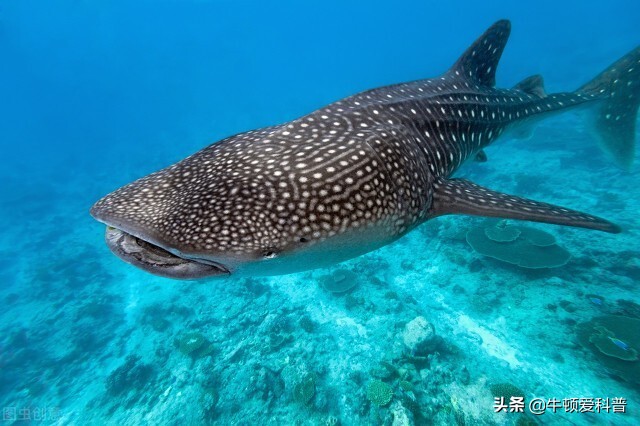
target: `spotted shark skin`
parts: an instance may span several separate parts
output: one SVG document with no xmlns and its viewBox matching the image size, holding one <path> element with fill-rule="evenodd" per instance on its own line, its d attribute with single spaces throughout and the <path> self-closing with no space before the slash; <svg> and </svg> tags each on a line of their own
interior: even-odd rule
<svg viewBox="0 0 640 426">
<path fill-rule="evenodd" d="M 131 183 L 97 201 L 90 214 L 107 225 L 106 240 L 110 249 L 123 260 L 159 276 L 182 279 L 239 274 L 278 274 L 324 266 L 357 256 L 392 242 L 425 221 L 445 214 L 462 214 L 519 219 L 588 228 L 613 233 L 621 231 L 617 225 L 596 216 L 487 189 L 466 180 L 450 177 L 467 159 L 486 159 L 482 150 L 507 131 L 550 114 L 590 104 L 596 109 L 595 127 L 605 147 L 620 164 L 628 165 L 633 153 L 636 118 L 640 93 L 640 47 L 634 50 L 575 92 L 545 94 L 541 76 L 529 77 L 511 89 L 495 89 L 495 71 L 510 32 L 509 21 L 496 21 L 461 57 L 451 69 L 440 77 L 378 88 L 351 96 L 287 123 L 235 135 L 211 145 L 175 164 Z"/>
</svg>

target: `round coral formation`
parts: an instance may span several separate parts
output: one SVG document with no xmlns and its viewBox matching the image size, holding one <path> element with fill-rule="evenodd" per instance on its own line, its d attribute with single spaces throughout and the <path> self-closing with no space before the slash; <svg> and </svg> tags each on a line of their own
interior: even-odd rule
<svg viewBox="0 0 640 426">
<path fill-rule="evenodd" d="M 309 374 L 300 381 L 294 388 L 294 399 L 299 403 L 303 405 L 308 404 L 315 394 L 315 389 L 316 379 L 314 374 Z"/>
<path fill-rule="evenodd" d="M 594 329 L 595 333 L 590 336 L 589 341 L 595 345 L 603 354 L 626 361 L 635 361 L 639 360 L 637 351 L 624 341 L 616 337 L 615 334 L 603 326 L 595 326 Z"/>
<path fill-rule="evenodd" d="M 638 355 L 640 348 L 640 319 L 617 315 L 605 315 L 577 325 L 577 333 L 578 341 L 585 347 L 591 350 L 606 369 L 608 373 L 631 383 L 640 383 L 640 359 Z"/>
<path fill-rule="evenodd" d="M 553 236 L 537 229 L 523 226 L 489 225 L 485 224 L 470 230 L 466 236 L 466 240 L 477 253 L 525 268 L 534 269 L 559 267 L 565 265 L 569 260 L 571 256 L 565 249 L 556 244 Z"/>
<path fill-rule="evenodd" d="M 201 358 L 211 354 L 213 351 L 213 346 L 201 333 L 195 332 L 189 332 L 177 341 L 178 348 L 183 354 L 188 355 L 195 359 Z"/>
<path fill-rule="evenodd" d="M 510 383 L 497 383 L 490 386 L 491 393 L 495 397 L 502 397 L 507 402 L 513 397 L 524 397 L 524 393 L 521 389 L 514 385 Z"/>
<path fill-rule="evenodd" d="M 502 221 L 495 225 L 497 226 L 490 227 L 486 227 L 484 231 L 487 237 L 492 240 L 498 242 L 510 242 L 516 240 L 520 236 L 521 232 L 517 227 L 507 225 L 506 221 Z"/>
<path fill-rule="evenodd" d="M 393 392 L 391 387 L 387 384 L 379 380 L 373 380 L 368 384 L 367 395 L 368 399 L 373 403 L 379 406 L 384 406 L 388 404 L 391 400 L 393 396 Z"/>
<path fill-rule="evenodd" d="M 345 293 L 353 289 L 357 284 L 357 275 L 352 271 L 345 269 L 336 269 L 331 274 L 321 277 L 320 281 L 323 287 L 330 292 L 336 294 Z"/>
<path fill-rule="evenodd" d="M 193 333 L 189 333 L 185 335 L 180 339 L 179 346 L 180 351 L 188 355 L 200 348 L 204 344 L 205 340 L 203 335 L 199 333 L 195 332 Z"/>
</svg>

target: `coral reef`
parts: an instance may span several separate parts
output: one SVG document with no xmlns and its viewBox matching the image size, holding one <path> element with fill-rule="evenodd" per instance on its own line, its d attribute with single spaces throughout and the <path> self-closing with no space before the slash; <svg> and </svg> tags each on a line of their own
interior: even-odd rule
<svg viewBox="0 0 640 426">
<path fill-rule="evenodd" d="M 141 358 L 139 356 L 129 355 L 123 364 L 110 373 L 106 380 L 106 388 L 108 393 L 115 396 L 133 390 L 138 390 L 144 388 L 148 383 L 154 374 L 153 368 L 149 365 L 140 362 Z"/>
<path fill-rule="evenodd" d="M 593 353 L 607 369 L 608 373 L 630 383 L 640 383 L 640 362 L 638 358 L 638 352 L 640 348 L 640 319 L 615 315 L 607 315 L 594 318 L 584 323 L 578 324 L 576 331 L 578 342 Z"/>
<path fill-rule="evenodd" d="M 177 340 L 176 344 L 180 352 L 191 357 L 195 360 L 209 355 L 213 352 L 214 348 L 211 342 L 209 342 L 200 332 L 191 332 L 184 335 L 179 339 Z"/>
<path fill-rule="evenodd" d="M 293 363 L 287 364 L 280 373 L 280 378 L 284 386 L 287 397 L 297 404 L 308 407 L 312 406 L 312 401 L 314 402 L 313 406 L 317 408 L 322 402 L 317 394 L 317 390 L 316 386 L 318 382 L 318 376 L 316 372 L 310 369 L 304 361 L 297 360 Z"/>
<path fill-rule="evenodd" d="M 317 325 L 308 315 L 304 315 L 299 319 L 298 323 L 301 329 L 308 333 L 313 333 L 316 331 Z"/>
<path fill-rule="evenodd" d="M 293 396 L 295 401 L 300 404 L 305 405 L 309 403 L 315 394 L 316 387 L 316 374 L 311 373 L 302 378 L 299 383 L 296 384 L 293 391 Z"/>
<path fill-rule="evenodd" d="M 494 397 L 502 397 L 507 402 L 513 397 L 524 397 L 525 395 L 524 391 L 519 388 L 511 383 L 504 382 L 502 383 L 496 383 L 491 385 L 490 388 L 491 392 Z"/>
<path fill-rule="evenodd" d="M 163 306 L 159 304 L 152 304 L 147 306 L 142 310 L 141 321 L 142 324 L 149 325 L 157 332 L 164 332 L 168 330 L 173 322 L 179 322 L 190 316 L 193 312 L 192 310 L 186 307 L 178 305 Z"/>
<path fill-rule="evenodd" d="M 552 235 L 531 227 L 506 225 L 503 221 L 493 226 L 490 221 L 478 227 L 469 230 L 466 236 L 467 243 L 478 253 L 505 262 L 529 269 L 554 268 L 565 265 L 569 260 L 571 256 L 568 251 L 556 244 Z"/>
<path fill-rule="evenodd" d="M 383 361 L 369 371 L 370 375 L 375 378 L 382 380 L 389 380 L 398 374 L 397 369 L 387 362 Z"/>
<path fill-rule="evenodd" d="M 484 228 L 485 235 L 491 240 L 497 242 L 510 242 L 514 241 L 521 235 L 522 231 L 518 227 L 514 226 L 508 226 L 506 220 L 502 220 L 494 226 L 488 226 Z"/>
<path fill-rule="evenodd" d="M 374 404 L 378 406 L 384 406 L 388 404 L 391 400 L 393 396 L 393 391 L 391 387 L 387 384 L 379 380 L 375 379 L 370 381 L 367 388 L 367 398 Z"/>
<path fill-rule="evenodd" d="M 414 387 L 412 383 L 408 381 L 404 380 L 400 380 L 399 384 L 400 388 L 406 392 L 410 392 L 414 390 Z"/>
<path fill-rule="evenodd" d="M 640 319 L 640 304 L 635 302 L 631 300 L 621 299 L 616 300 L 616 308 L 613 314 L 616 315 Z"/>
<path fill-rule="evenodd" d="M 274 332 L 269 332 L 268 339 L 268 347 L 271 352 L 277 350 L 291 340 L 293 339 L 288 333 L 282 332 Z"/>
<path fill-rule="evenodd" d="M 594 333 L 590 336 L 589 341 L 595 345 L 600 352 L 608 356 L 627 361 L 638 361 L 638 351 L 622 340 L 618 339 L 615 334 L 603 326 L 594 326 Z"/>
<path fill-rule="evenodd" d="M 336 269 L 329 274 L 321 277 L 320 276 L 319 281 L 323 288 L 334 294 L 342 294 L 351 291 L 358 283 L 358 278 L 357 274 L 350 270 L 346 269 Z"/>
</svg>

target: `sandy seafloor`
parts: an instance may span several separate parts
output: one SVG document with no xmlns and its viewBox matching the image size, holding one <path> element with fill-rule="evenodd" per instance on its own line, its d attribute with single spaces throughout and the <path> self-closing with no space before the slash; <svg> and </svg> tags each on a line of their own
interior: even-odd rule
<svg viewBox="0 0 640 426">
<path fill-rule="evenodd" d="M 598 315 L 621 312 L 620 299 L 639 304 L 640 244 L 637 214 L 640 198 L 640 171 L 628 173 L 614 168 L 602 156 L 575 116 L 568 115 L 544 123 L 530 140 L 503 141 L 488 149 L 489 162 L 469 164 L 459 173 L 485 185 L 600 214 L 622 225 L 626 231 L 617 235 L 554 226 L 531 225 L 552 233 L 573 256 L 566 266 L 534 272 L 480 256 L 465 242 L 465 233 L 483 219 L 450 216 L 428 222 L 395 243 L 339 266 L 358 272 L 358 284 L 348 295 L 334 295 L 318 284 L 326 269 L 279 277 L 178 282 L 153 277 L 128 266 L 110 254 L 102 242 L 103 227 L 86 220 L 76 227 L 67 218 L 86 214 L 86 182 L 82 178 L 51 190 L 50 199 L 36 198 L 45 182 L 33 182 L 32 193 L 15 194 L 13 215 L 20 218 L 0 235 L 3 286 L 0 293 L 2 408 L 48 409 L 51 424 L 309 424 L 434 424 L 514 424 L 523 416 L 493 412 L 492 384 L 510 382 L 524 391 L 527 398 L 626 397 L 628 413 L 546 414 L 536 420 L 551 424 L 639 424 L 639 387 L 609 373 L 592 352 L 577 343 L 575 326 Z M 391 403 L 381 408 L 369 402 L 366 388 L 383 361 L 399 369 L 412 386 L 411 396 L 421 414 L 414 417 L 401 403 L 407 396 L 396 375 L 386 379 L 395 391 Z M 404 326 L 419 315 L 431 322 L 442 342 L 423 359 L 410 358 L 403 342 Z M 205 356 L 195 359 L 178 350 L 177 339 L 199 333 L 212 344 Z M 295 382 L 313 376 L 315 390 L 307 403 L 295 400 Z M 604 303 L 597 305 L 587 295 L 600 295 Z M 50 209 L 46 216 L 39 215 L 43 205 Z"/>
<path fill-rule="evenodd" d="M 327 31 L 321 19 L 332 22 L 334 10 L 318 6 L 319 24 L 296 23 L 297 40 L 285 29 L 261 27 L 264 10 L 279 18 L 280 9 L 239 10 L 224 16 L 182 8 L 173 10 L 174 26 L 152 21 L 169 13 L 159 6 L 128 15 L 116 7 L 112 14 L 82 14 L 88 3 L 72 2 L 81 12 L 64 14 L 60 25 L 52 8 L 23 9 L 18 17 L 39 31 L 14 31 L 9 19 L 0 22 L 0 40 L 10 40 L 8 54 L 33 67 L 27 71 L 15 66 L 13 85 L 0 122 L 4 158 L 0 174 L 0 391 L 1 424 L 118 425 L 208 424 L 331 425 L 454 425 L 515 424 L 640 425 L 640 379 L 612 370 L 576 337 L 579 325 L 595 317 L 613 314 L 640 317 L 640 158 L 630 172 L 619 170 L 602 154 L 578 114 L 569 113 L 543 122 L 529 140 L 501 140 L 487 150 L 488 162 L 467 164 L 458 174 L 490 188 L 586 211 L 619 223 L 625 231 L 617 235 L 550 225 L 526 224 L 551 233 L 572 256 L 564 267 L 532 271 L 478 255 L 465 240 L 466 232 L 484 223 L 484 219 L 452 216 L 432 220 L 391 245 L 335 267 L 357 273 L 357 284 L 349 294 L 334 295 L 320 284 L 331 268 L 278 277 L 179 282 L 155 277 L 125 264 L 110 253 L 103 241 L 104 227 L 87 215 L 92 202 L 118 186 L 174 162 L 221 136 L 295 117 L 338 98 L 375 85 L 438 75 L 495 17 L 512 16 L 518 23 L 498 73 L 498 86 L 507 87 L 537 71 L 548 77 L 550 91 L 576 88 L 633 46 L 635 23 L 631 1 L 602 9 L 586 1 L 584 16 L 548 1 L 536 16 L 507 1 L 475 19 L 479 7 L 443 23 L 422 21 L 445 14 L 432 3 L 407 17 L 403 10 L 378 8 L 324 44 Z M 626 413 L 547 413 L 541 416 L 494 412 L 493 385 L 509 383 L 523 391 L 527 402 L 535 398 L 627 398 Z M 411 352 L 405 344 L 405 326 L 420 316 L 432 324 L 437 336 L 427 351 Z M 380 408 L 368 399 L 368 385 L 381 378 L 393 391 L 392 399 Z M 271 58 L 273 50 L 307 46 L 317 51 L 298 53 L 295 63 Z M 362 34 L 379 34 L 379 23 L 403 22 L 370 49 Z M 184 338 L 208 341 L 189 354 L 179 344 Z M 336 24 L 353 24 L 346 13 Z M 129 21 L 113 24 L 123 13 Z"/>
</svg>

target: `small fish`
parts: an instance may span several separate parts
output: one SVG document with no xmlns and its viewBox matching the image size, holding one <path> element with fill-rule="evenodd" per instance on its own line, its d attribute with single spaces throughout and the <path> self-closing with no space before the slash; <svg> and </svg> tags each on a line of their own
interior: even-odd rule
<svg viewBox="0 0 640 426">
<path fill-rule="evenodd" d="M 625 351 L 631 350 L 628 344 L 614 337 L 608 336 L 611 341 L 617 346 Z"/>
<path fill-rule="evenodd" d="M 600 306 L 602 305 L 602 299 L 595 297 L 591 297 L 589 300 L 593 303 Z"/>
</svg>

